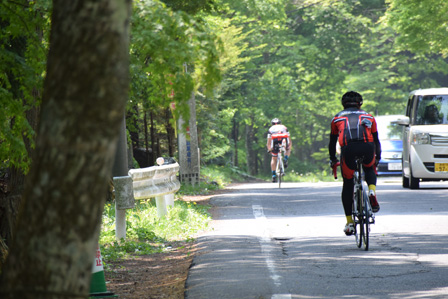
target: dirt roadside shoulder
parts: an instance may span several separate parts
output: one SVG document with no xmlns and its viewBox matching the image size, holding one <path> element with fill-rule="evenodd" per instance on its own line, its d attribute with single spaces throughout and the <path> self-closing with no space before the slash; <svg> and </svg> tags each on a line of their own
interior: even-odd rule
<svg viewBox="0 0 448 299">
<path fill-rule="evenodd" d="M 195 255 L 200 253 L 197 242 L 174 242 L 170 245 L 172 249 L 167 252 L 141 256 L 134 256 L 130 259 L 124 259 L 108 263 L 108 268 L 105 272 L 107 291 L 112 292 L 120 298 L 130 299 L 155 298 L 184 298 L 185 284 L 188 275 L 188 271 Z M 236 184 L 232 184 L 232 189 L 228 188 L 214 191 L 207 195 L 191 196 L 183 196 L 182 200 L 194 202 L 198 204 L 209 204 L 212 197 L 223 194 L 234 192 Z M 213 206 L 210 212 L 213 216 Z"/>
</svg>

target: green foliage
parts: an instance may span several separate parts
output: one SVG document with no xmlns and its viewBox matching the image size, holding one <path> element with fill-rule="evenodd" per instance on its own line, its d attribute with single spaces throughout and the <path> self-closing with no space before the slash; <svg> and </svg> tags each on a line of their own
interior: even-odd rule
<svg viewBox="0 0 448 299">
<path fill-rule="evenodd" d="M 448 54 L 448 30 L 447 26 L 448 18 L 448 2 L 441 0 L 388 0 L 388 10 L 383 20 L 387 22 L 400 34 L 397 40 L 401 45 L 402 49 L 411 49 L 418 52 L 425 53 L 439 53 L 446 57 Z"/>
<path fill-rule="evenodd" d="M 12 95 L 5 90 L 0 90 L 0 105 L 3 108 L 0 114 L 0 156 L 2 164 L 1 169 L 6 168 L 12 165 L 21 169 L 25 172 L 28 170 L 30 161 L 26 151 L 23 135 L 27 138 L 31 140 L 34 132 L 25 118 L 25 112 L 22 103 L 12 98 Z"/>
<path fill-rule="evenodd" d="M 221 166 L 210 164 L 210 165 L 201 167 L 201 179 L 199 184 L 194 185 L 186 184 L 182 184 L 180 189 L 178 192 L 179 195 L 202 195 L 209 194 L 211 190 L 216 190 L 221 189 L 226 186 L 233 182 L 242 182 L 246 180 L 248 176 L 246 173 L 235 167 L 229 165 Z"/>
<path fill-rule="evenodd" d="M 201 11 L 210 11 L 214 9 L 216 5 L 213 0 L 165 0 L 161 1 L 164 2 L 167 6 L 168 7 L 174 11 L 180 10 L 185 12 L 189 14 L 195 15 Z"/>
<path fill-rule="evenodd" d="M 383 1 L 343 1 L 321 0 L 317 1 L 227 1 L 221 5 L 220 16 L 213 16 L 215 26 L 221 25 L 224 31 L 229 28 L 242 34 L 235 34 L 230 38 L 223 38 L 224 49 L 229 50 L 241 59 L 238 65 L 229 65 L 223 75 L 223 80 L 212 99 L 200 99 L 200 105 L 207 107 L 200 110 L 201 148 L 211 162 L 236 163 L 230 156 L 238 157 L 239 166 L 249 160 L 264 160 L 265 154 L 266 131 L 271 118 L 279 116 L 290 131 L 293 145 L 292 156 L 302 164 L 322 168 L 328 158 L 327 153 L 329 126 L 332 116 L 342 109 L 340 98 L 347 90 L 356 90 L 364 96 L 364 109 L 376 115 L 404 112 L 406 94 L 413 89 L 446 85 L 447 60 L 439 55 L 417 55 L 403 50 L 395 44 L 396 34 L 392 28 L 380 20 L 384 17 L 387 6 Z M 249 142 L 257 154 L 252 157 L 247 157 L 246 126 L 254 127 L 255 135 Z M 222 125 L 231 123 L 225 117 L 221 117 L 218 112 L 230 107 L 234 110 L 233 127 Z M 434 11 L 435 1 L 427 1 L 426 11 Z M 240 52 L 235 49 L 244 44 L 244 51 Z M 413 1 L 408 1 L 408 7 L 417 5 Z M 217 124 L 223 128 L 217 131 L 213 124 Z M 399 15 L 401 4 L 395 6 Z M 231 142 L 219 142 L 227 137 Z M 447 23 L 441 16 L 440 24 Z M 266 162 L 263 172 L 268 171 Z"/>
<path fill-rule="evenodd" d="M 156 142 L 164 153 L 167 140 L 160 140 L 161 132 L 176 124 L 175 120 L 181 115 L 186 120 L 189 115 L 188 99 L 195 93 L 202 164 L 238 165 L 243 171 L 255 159 L 261 173 L 269 170 L 265 150 L 266 134 L 270 119 L 278 116 L 289 129 L 293 145 L 292 160 L 302 169 L 323 168 L 331 117 L 341 109 L 340 98 L 347 90 L 356 90 L 365 97 L 364 109 L 377 115 L 404 112 L 406 93 L 414 89 L 446 85 L 448 37 L 446 25 L 448 16 L 448 4 L 440 0 L 407 1 L 401 0 L 355 0 L 341 1 L 329 0 L 307 1 L 271 0 L 194 0 L 135 0 L 133 4 L 130 53 L 132 81 L 127 123 L 132 132 L 144 131 L 143 118 L 152 112 Z M 2 167 L 14 165 L 26 170 L 30 161 L 24 144 L 33 139 L 34 133 L 25 115 L 39 104 L 45 67 L 50 19 L 51 1 L 0 1 L 0 106 L 0 156 Z M 253 129 L 253 134 L 247 138 L 246 129 Z"/>
<path fill-rule="evenodd" d="M 203 110 L 210 110 L 208 106 L 202 105 L 201 104 L 199 112 L 205 116 L 201 119 L 201 123 L 205 123 L 207 120 L 208 127 L 205 132 L 201 134 L 203 147 L 201 152 L 202 162 L 205 163 L 217 158 L 222 157 L 230 150 L 230 141 L 228 137 L 232 128 L 232 120 L 236 109 L 232 108 L 224 108 L 214 114 L 207 113 Z"/>
<path fill-rule="evenodd" d="M 209 165 L 201 168 L 201 174 L 207 177 L 218 184 L 218 186 L 223 187 L 233 182 L 242 182 L 247 180 L 247 174 L 236 167 L 228 166 L 230 165 L 222 166 L 213 165 Z"/>
<path fill-rule="evenodd" d="M 45 67 L 45 60 L 48 30 L 49 6 L 49 1 L 42 1 L 38 3 L 26 1 L 1 1 L 0 6 L 0 128 L 0 167 L 5 168 L 11 166 L 19 168 L 25 173 L 28 169 L 30 161 L 25 144 L 26 141 L 33 147 L 34 131 L 28 121 L 26 114 L 32 109 L 39 105 Z"/>
<path fill-rule="evenodd" d="M 133 79 L 131 104 L 143 103 L 144 107 L 156 109 L 160 107 L 168 108 L 171 102 L 175 102 L 176 108 L 173 112 L 176 118 L 181 115 L 188 120 L 188 101 L 195 86 L 201 84 L 206 93 L 211 92 L 214 86 L 220 79 L 220 72 L 218 67 L 219 49 L 219 39 L 207 28 L 206 24 L 195 19 L 183 11 L 172 11 L 159 1 L 145 0 L 134 1 L 134 11 L 132 20 L 131 59 L 132 63 L 131 68 Z"/>
<path fill-rule="evenodd" d="M 115 236 L 115 209 L 113 205 L 109 204 L 106 205 L 103 213 L 103 223 L 99 241 L 104 259 L 108 261 L 126 257 L 130 254 L 150 254 L 163 251 L 173 242 L 178 241 L 187 241 L 192 240 L 197 233 L 206 229 L 211 218 L 208 212 L 209 207 L 204 205 L 176 200 L 174 206 L 168 210 L 168 214 L 162 218 L 158 218 L 157 213 L 157 208 L 153 199 L 145 201 L 139 201 L 134 209 L 127 210 L 127 219 L 126 223 L 127 229 L 127 239 L 121 242 L 117 242 Z"/>
</svg>

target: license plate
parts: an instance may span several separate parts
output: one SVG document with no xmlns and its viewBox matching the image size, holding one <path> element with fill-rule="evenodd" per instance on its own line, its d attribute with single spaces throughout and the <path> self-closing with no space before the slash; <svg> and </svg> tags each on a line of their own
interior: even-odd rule
<svg viewBox="0 0 448 299">
<path fill-rule="evenodd" d="M 435 172 L 448 172 L 448 163 L 435 163 Z"/>
<path fill-rule="evenodd" d="M 388 163 L 388 170 L 393 171 L 398 170 L 402 170 L 402 164 L 400 163 Z"/>
</svg>

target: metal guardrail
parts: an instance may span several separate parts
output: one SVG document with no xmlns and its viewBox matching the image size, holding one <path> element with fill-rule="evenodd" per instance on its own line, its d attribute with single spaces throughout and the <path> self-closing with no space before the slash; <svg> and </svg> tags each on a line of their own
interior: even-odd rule
<svg viewBox="0 0 448 299">
<path fill-rule="evenodd" d="M 175 193 L 180 187 L 180 183 L 178 180 L 176 175 L 179 170 L 179 163 L 173 163 L 175 164 L 164 165 L 138 169 L 132 169 L 128 172 L 132 179 L 133 184 L 134 196 L 135 199 L 146 199 Z"/>
<path fill-rule="evenodd" d="M 116 209 L 117 209 L 116 218 L 116 238 L 119 240 L 126 239 L 126 212 L 118 213 L 119 210 L 131 209 L 134 208 L 136 199 L 143 199 L 156 198 L 156 203 L 158 216 L 162 217 L 166 215 L 168 210 L 167 206 L 174 206 L 174 193 L 180 189 L 180 183 L 176 176 L 180 167 L 178 163 L 164 165 L 137 169 L 130 169 L 129 176 L 117 177 L 113 177 L 115 191 Z"/>
</svg>

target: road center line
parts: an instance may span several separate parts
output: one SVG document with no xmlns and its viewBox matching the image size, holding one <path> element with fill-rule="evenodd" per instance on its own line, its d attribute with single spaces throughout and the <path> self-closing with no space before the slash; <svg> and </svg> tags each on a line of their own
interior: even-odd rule
<svg viewBox="0 0 448 299">
<path fill-rule="evenodd" d="M 281 276 L 277 274 L 277 272 L 274 261 L 271 256 L 272 256 L 272 244 L 270 244 L 270 240 L 267 227 L 267 219 L 264 214 L 262 206 L 258 205 L 252 205 L 253 213 L 255 218 L 259 223 L 259 227 L 264 231 L 259 239 L 260 244 L 268 269 L 270 273 L 270 276 L 276 286 L 281 286 Z"/>
<path fill-rule="evenodd" d="M 267 223 L 267 219 L 264 214 L 262 205 L 252 205 L 253 213 L 255 220 L 259 222 L 259 226 L 263 231 L 259 240 L 260 246 L 270 273 L 270 276 L 274 283 L 276 287 L 281 286 L 281 282 L 282 278 L 277 272 L 274 261 L 271 257 L 273 249 L 272 248 L 272 244 L 270 243 L 270 239 L 268 231 Z M 271 299 L 290 299 L 292 298 L 291 294 L 273 294 Z"/>
</svg>

